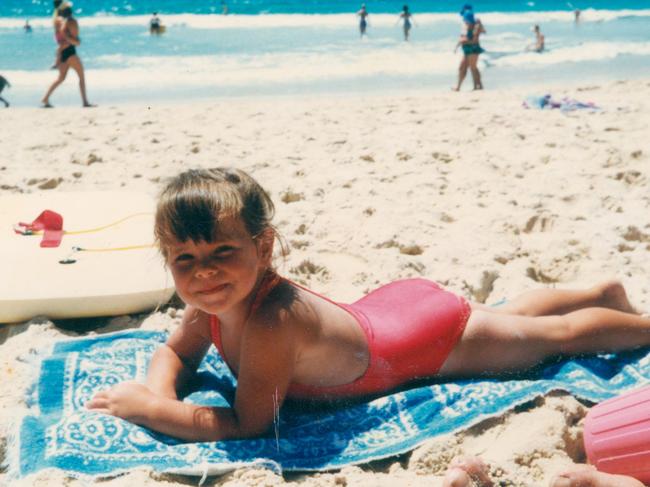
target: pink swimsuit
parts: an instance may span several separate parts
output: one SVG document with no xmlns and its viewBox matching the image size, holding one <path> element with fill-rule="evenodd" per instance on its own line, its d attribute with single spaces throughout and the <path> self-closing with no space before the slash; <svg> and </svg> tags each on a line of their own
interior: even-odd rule
<svg viewBox="0 0 650 487">
<path fill-rule="evenodd" d="M 424 279 L 407 279 L 397 281 L 383 286 L 350 305 L 336 303 L 325 297 L 321 297 L 348 311 L 356 320 L 366 335 L 369 354 L 369 365 L 362 376 L 350 383 L 334 386 L 322 386 L 291 383 L 286 396 L 293 398 L 326 399 L 351 397 L 375 394 L 389 390 L 413 380 L 435 376 L 463 333 L 470 314 L 470 306 L 465 299 L 443 289 L 435 283 Z M 223 358 L 219 321 L 213 314 L 210 321 L 212 340 Z M 262 286 L 267 291 L 258 293 L 262 299 L 273 286 Z M 314 292 L 292 283 L 300 288 L 319 296 Z"/>
</svg>

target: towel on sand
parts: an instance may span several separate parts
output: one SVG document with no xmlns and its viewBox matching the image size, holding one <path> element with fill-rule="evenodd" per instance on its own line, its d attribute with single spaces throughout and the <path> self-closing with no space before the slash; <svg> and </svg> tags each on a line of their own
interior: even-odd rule
<svg viewBox="0 0 650 487">
<path fill-rule="evenodd" d="M 87 478 L 114 476 L 136 467 L 146 467 L 156 471 L 201 475 L 222 473 L 244 465 L 264 464 L 277 470 L 296 471 L 328 470 L 400 454 L 437 435 L 457 431 L 554 390 L 564 390 L 589 401 L 597 402 L 650 382 L 650 352 L 643 350 L 621 354 L 609 354 L 556 362 L 515 378 L 470 380 L 420 385 L 372 400 L 323 408 L 306 407 L 299 403 L 288 403 L 282 408 L 278 422 L 269 434 L 261 438 L 207 443 L 183 443 L 114 417 L 86 411 L 83 404 L 96 392 L 125 380 L 144 380 L 151 353 L 167 338 L 165 333 L 136 330 L 57 342 L 38 364 L 37 378 L 27 397 L 28 411 L 19 423 L 16 434 L 8 446 L 9 477 L 21 477 L 46 468 L 64 469 L 70 476 Z M 233 400 L 235 381 L 218 353 L 211 349 L 199 369 L 199 385 L 185 400 L 208 405 L 226 405 Z"/>
</svg>

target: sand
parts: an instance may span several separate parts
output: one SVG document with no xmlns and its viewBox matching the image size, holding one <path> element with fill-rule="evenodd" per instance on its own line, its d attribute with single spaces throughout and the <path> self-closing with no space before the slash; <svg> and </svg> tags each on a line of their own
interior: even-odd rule
<svg viewBox="0 0 650 487">
<path fill-rule="evenodd" d="M 421 93 L 399 96 L 232 99 L 150 107 L 134 105 L 100 107 L 87 110 L 75 108 L 3 110 L 0 138 L 0 193 L 124 189 L 156 193 L 164 179 L 186 168 L 231 165 L 250 171 L 267 188 L 277 205 L 276 224 L 292 252 L 277 264 L 286 275 L 340 301 L 354 300 L 383 282 L 411 276 L 425 276 L 471 299 L 493 303 L 542 286 L 578 288 L 609 278 L 621 278 L 637 308 L 650 311 L 650 137 L 650 81 L 639 80 L 545 89 L 492 90 L 480 93 Z M 245 469 L 207 480 L 206 485 L 392 485 L 437 486 L 452 455 L 459 453 L 479 454 L 490 463 L 493 477 L 504 485 L 545 486 L 557 471 L 583 459 L 580 423 L 589 408 L 566 394 L 555 394 L 453 435 L 436 438 L 407 455 L 331 473 L 281 477 L 265 470 Z M 23 394 L 30 381 L 28 358 L 51 341 L 77 335 L 42 317 L 23 324 L 0 327 L 0 363 L 3 385 L 0 397 L 0 460 L 4 460 L 11 421 L 24 410 Z M 124 316 L 91 321 L 85 333 L 101 333 L 132 327 L 172 330 L 180 321 L 174 307 L 151 315 Z M 528 93 L 546 93 L 596 102 L 603 110 L 594 113 L 526 110 L 521 102 Z M 103 483 L 108 486 L 194 484 L 195 478 L 156 475 L 139 470 Z M 58 472 L 42 472 L 12 485 L 82 485 Z M 0 485 L 8 479 L 0 472 Z"/>
</svg>

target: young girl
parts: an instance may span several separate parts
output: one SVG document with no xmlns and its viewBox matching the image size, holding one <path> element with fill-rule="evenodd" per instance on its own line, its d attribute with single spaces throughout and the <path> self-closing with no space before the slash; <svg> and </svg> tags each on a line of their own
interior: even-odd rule
<svg viewBox="0 0 650 487">
<path fill-rule="evenodd" d="M 267 432 L 285 398 L 317 400 L 379 394 L 412 380 L 424 377 L 446 378 L 492 374 L 528 368 L 551 356 L 640 347 L 650 343 L 650 320 L 635 314 L 620 283 L 608 282 L 584 290 L 564 291 L 547 289 L 529 292 L 498 308 L 472 303 L 424 279 L 405 279 L 385 285 L 351 305 L 338 304 L 275 274 L 271 262 L 276 233 L 271 221 L 274 209 L 268 194 L 250 176 L 238 169 L 189 170 L 174 178 L 161 193 L 156 213 L 155 235 L 175 281 L 177 292 L 187 305 L 181 325 L 152 357 L 145 384 L 127 382 L 96 394 L 86 407 L 117 416 L 157 431 L 189 441 L 208 441 L 256 436 Z M 214 344 L 239 380 L 233 408 L 200 406 L 181 402 L 184 388 L 208 349 Z"/>
</svg>

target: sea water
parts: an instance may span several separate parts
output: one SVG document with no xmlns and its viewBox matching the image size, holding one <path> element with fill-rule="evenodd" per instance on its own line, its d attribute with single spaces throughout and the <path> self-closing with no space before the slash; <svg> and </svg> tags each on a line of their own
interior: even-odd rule
<svg viewBox="0 0 650 487">
<path fill-rule="evenodd" d="M 100 103 L 176 101 L 201 98 L 290 94 L 321 95 L 332 93 L 406 92 L 412 90 L 445 90 L 454 84 L 461 53 L 453 51 L 462 27 L 459 11 L 463 2 L 420 0 L 409 3 L 415 24 L 408 43 L 404 41 L 399 15 L 404 2 L 392 0 L 366 1 L 369 24 L 366 37 L 360 38 L 356 14 L 361 2 L 335 0 L 157 0 L 75 0 L 73 8 L 80 27 L 81 45 L 77 52 L 84 63 L 90 100 Z M 521 1 L 486 0 L 474 3 L 474 10 L 488 32 L 480 40 L 486 52 L 479 57 L 485 88 L 576 82 L 593 83 L 650 76 L 650 2 L 597 0 L 576 4 L 558 0 Z M 0 71 L 13 85 L 4 95 L 15 105 L 36 106 L 57 72 L 50 69 L 55 55 L 50 0 L 0 0 Z M 73 72 L 51 99 L 55 105 L 79 104 L 76 76 Z M 538 23 L 547 40 L 545 53 L 528 52 L 524 48 L 535 40 L 530 27 Z M 167 30 L 162 36 L 150 36 L 147 23 L 153 11 L 158 11 Z M 26 19 L 33 26 L 30 34 L 22 30 Z M 580 21 L 575 23 L 574 9 L 581 9 Z M 228 15 L 222 14 L 227 1 Z"/>
</svg>

